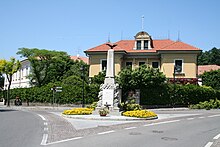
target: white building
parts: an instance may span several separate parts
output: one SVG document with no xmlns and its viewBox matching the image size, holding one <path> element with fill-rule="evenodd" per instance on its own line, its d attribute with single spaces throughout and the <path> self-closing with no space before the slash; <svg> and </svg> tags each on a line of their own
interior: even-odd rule
<svg viewBox="0 0 220 147">
<path fill-rule="evenodd" d="M 10 89 L 19 88 L 26 88 L 30 87 L 30 80 L 28 78 L 29 73 L 30 75 L 30 70 L 31 68 L 30 63 L 28 59 L 24 59 L 26 60 L 22 60 L 21 63 L 21 67 L 17 72 L 13 74 L 12 80 L 11 87 Z M 5 78 L 4 85 L 4 89 L 7 89 L 9 84 L 9 83 L 5 75 L 4 74 Z"/>
<path fill-rule="evenodd" d="M 29 78 L 27 77 L 30 75 L 31 69 L 31 65 L 28 59 L 26 59 L 21 61 L 21 67 L 14 75 L 13 73 L 12 81 L 10 89 L 19 88 L 26 88 L 31 87 Z M 81 60 L 86 63 L 88 64 L 88 59 L 87 57 L 83 57 L 76 55 L 78 56 L 71 56 L 71 59 L 75 61 L 76 60 Z M 7 89 L 8 89 L 9 82 L 8 81 L 6 77 L 6 75 L 2 75 L 5 77 L 4 86 L 5 91 Z"/>
</svg>

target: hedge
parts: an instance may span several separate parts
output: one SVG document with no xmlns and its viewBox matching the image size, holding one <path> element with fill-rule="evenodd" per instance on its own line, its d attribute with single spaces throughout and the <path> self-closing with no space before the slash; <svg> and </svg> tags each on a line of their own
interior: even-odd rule
<svg viewBox="0 0 220 147">
<path fill-rule="evenodd" d="M 53 91 L 50 89 L 57 86 L 58 87 L 62 87 L 62 92 L 58 92 L 54 94 L 56 102 L 54 103 L 63 104 L 74 104 L 78 103 L 81 104 L 82 102 L 82 81 L 79 77 L 75 76 L 71 76 L 66 79 L 62 82 L 50 83 L 47 85 L 40 87 L 23 88 L 13 89 L 10 90 L 10 99 L 14 99 L 18 96 L 23 101 L 35 102 L 40 103 L 52 103 L 53 97 Z M 95 101 L 98 101 L 98 98 L 99 86 L 94 84 L 88 85 L 86 82 L 84 85 L 84 92 L 85 102 L 86 104 L 91 103 Z M 3 95 L 3 92 L 0 92 L 0 95 Z"/>
<path fill-rule="evenodd" d="M 165 84 L 158 87 L 146 87 L 145 89 L 141 89 L 141 95 L 140 97 L 141 105 L 173 105 L 171 106 L 179 105 L 183 105 L 187 106 L 192 104 L 196 104 L 200 102 L 207 101 L 211 99 L 220 99 L 220 91 L 214 89 L 210 87 L 200 86 L 190 84 L 188 85 L 169 84 Z"/>
<path fill-rule="evenodd" d="M 175 84 L 177 85 L 171 84 L 166 83 L 160 86 L 154 87 L 146 87 L 143 89 L 141 89 L 141 94 L 140 99 L 141 105 L 168 105 L 173 106 L 178 105 L 182 105 L 189 106 L 187 105 L 197 104 L 200 102 L 208 101 L 211 99 L 220 99 L 220 91 L 214 89 L 210 87 L 199 86 L 195 85 L 181 85 Z M 80 78 L 72 76 L 61 83 L 62 82 L 53 83 L 49 83 L 48 85 L 40 87 L 24 88 L 16 89 L 12 89 L 10 93 L 10 99 L 14 99 L 18 96 L 24 101 L 44 103 L 51 103 L 53 98 L 53 93 L 51 89 L 54 86 L 64 87 L 63 88 L 61 93 L 55 93 L 56 103 L 63 104 L 74 104 L 78 103 L 81 104 L 82 100 L 82 81 Z M 85 104 L 89 104 L 98 100 L 99 85 L 95 84 L 85 84 Z M 0 92 L 0 96 L 3 97 L 3 92 Z"/>
</svg>

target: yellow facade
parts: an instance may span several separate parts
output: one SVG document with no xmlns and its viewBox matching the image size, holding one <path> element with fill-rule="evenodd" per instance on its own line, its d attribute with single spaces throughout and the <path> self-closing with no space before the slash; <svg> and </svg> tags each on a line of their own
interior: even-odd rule
<svg viewBox="0 0 220 147">
<path fill-rule="evenodd" d="M 102 60 L 106 60 L 107 58 L 107 53 L 103 54 L 96 54 L 89 57 L 90 60 L 88 61 L 90 62 L 89 77 L 93 77 L 98 74 L 98 73 L 102 71 L 102 67 L 101 64 Z M 122 65 L 121 60 L 122 62 L 122 56 L 119 54 L 115 54 L 114 59 L 115 57 L 115 74 L 117 75 L 120 70 L 121 72 Z"/>
<path fill-rule="evenodd" d="M 176 59 L 180 59 L 183 60 L 183 72 L 182 70 L 181 74 L 176 74 L 176 77 L 179 78 L 196 78 L 197 76 L 197 54 L 161 54 L 161 70 L 159 70 L 165 74 L 167 78 L 173 78 L 174 68 L 174 62 Z"/>
<path fill-rule="evenodd" d="M 173 78 L 175 60 L 178 59 L 183 61 L 183 70 L 180 74 L 176 74 L 176 78 L 196 78 L 197 76 L 197 55 L 196 53 L 192 54 L 176 53 L 169 54 L 171 53 L 166 53 L 158 55 L 158 58 L 136 58 L 126 57 L 120 54 L 115 53 L 115 72 L 116 76 L 125 66 L 126 68 L 126 62 L 132 62 L 132 69 L 139 67 L 139 62 L 143 62 L 150 67 L 152 67 L 152 62 L 159 62 L 159 70 L 165 74 L 167 78 Z M 89 59 L 90 65 L 89 76 L 92 77 L 102 71 L 101 61 L 107 59 L 107 53 L 103 53 L 105 54 L 94 54 L 89 56 L 90 60 Z"/>
</svg>

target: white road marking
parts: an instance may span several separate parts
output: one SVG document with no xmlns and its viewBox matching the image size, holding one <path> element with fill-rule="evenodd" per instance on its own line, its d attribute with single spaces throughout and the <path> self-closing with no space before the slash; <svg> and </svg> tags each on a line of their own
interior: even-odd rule
<svg viewBox="0 0 220 147">
<path fill-rule="evenodd" d="M 212 139 L 214 139 L 216 140 L 220 138 L 220 134 L 219 134 L 217 135 Z"/>
<path fill-rule="evenodd" d="M 47 126 L 49 124 L 46 122 L 44 122 L 44 125 Z"/>
<path fill-rule="evenodd" d="M 171 121 L 167 121 L 155 123 L 154 123 L 143 125 L 147 127 L 148 126 L 152 126 L 157 125 L 170 123 L 179 122 L 181 120 L 173 120 Z"/>
<path fill-rule="evenodd" d="M 207 147 L 211 147 L 213 143 L 214 142 L 209 142 L 204 146 Z"/>
<path fill-rule="evenodd" d="M 212 116 L 207 116 L 211 118 L 212 117 L 216 117 L 220 116 L 220 115 L 210 115 Z"/>
<path fill-rule="evenodd" d="M 48 131 L 48 128 L 44 128 L 44 131 Z"/>
<path fill-rule="evenodd" d="M 60 143 L 74 140 L 82 139 L 84 137 L 74 137 L 76 138 L 72 138 L 64 140 L 53 142 L 46 144 L 47 145 L 57 144 Z"/>
<path fill-rule="evenodd" d="M 206 118 L 204 117 L 197 117 L 200 119 Z"/>
<path fill-rule="evenodd" d="M 192 120 L 196 118 L 194 118 L 187 118 L 187 120 Z"/>
<path fill-rule="evenodd" d="M 46 121 L 45 117 L 39 114 L 37 115 L 40 116 L 42 120 Z"/>
<path fill-rule="evenodd" d="M 48 138 L 48 134 L 43 134 L 43 138 L 41 142 L 41 145 L 46 145 L 47 140 Z"/>
<path fill-rule="evenodd" d="M 137 128 L 138 127 L 131 127 L 127 128 L 123 128 L 126 130 L 129 130 Z"/>
<path fill-rule="evenodd" d="M 109 131 L 98 133 L 98 135 L 100 135 L 112 133 L 116 131 L 113 130 Z"/>
</svg>

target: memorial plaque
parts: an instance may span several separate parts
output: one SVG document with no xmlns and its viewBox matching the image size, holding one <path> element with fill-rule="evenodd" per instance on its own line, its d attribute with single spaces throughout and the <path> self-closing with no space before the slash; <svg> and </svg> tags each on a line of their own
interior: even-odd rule
<svg viewBox="0 0 220 147">
<path fill-rule="evenodd" d="M 103 100 L 102 98 L 103 105 L 107 104 L 111 105 L 112 108 L 113 104 L 114 92 L 114 89 L 104 89 L 103 92 Z"/>
</svg>

